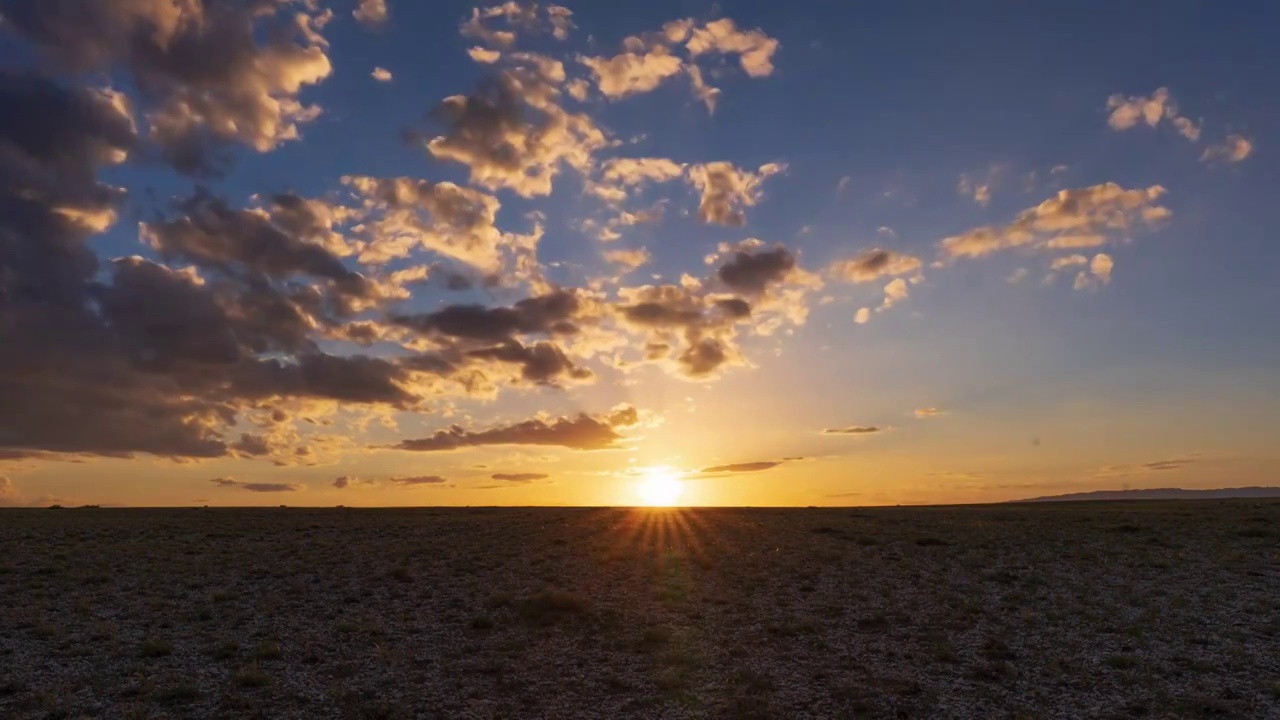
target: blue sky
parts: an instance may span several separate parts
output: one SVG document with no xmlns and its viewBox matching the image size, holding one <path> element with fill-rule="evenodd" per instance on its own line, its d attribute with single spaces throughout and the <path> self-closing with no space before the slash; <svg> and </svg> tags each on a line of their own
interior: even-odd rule
<svg viewBox="0 0 1280 720">
<path fill-rule="evenodd" d="M 570 6 L 572 27 L 556 38 L 553 6 L 373 2 L 360 22 L 354 2 L 260 2 L 275 13 L 251 17 L 238 2 L 155 3 L 103 3 L 93 24 L 0 2 L 10 37 L 0 61 L 62 88 L 112 88 L 126 97 L 134 134 L 125 161 L 96 163 L 97 182 L 126 191 L 109 226 L 77 238 L 99 258 L 98 283 L 124 288 L 111 259 L 135 254 L 214 298 L 237 342 L 237 362 L 220 382 L 191 366 L 140 361 L 174 350 L 172 319 L 102 347 L 134 364 L 126 381 L 167 382 L 201 408 L 164 407 L 168 429 L 219 450 L 193 457 L 150 438 L 71 441 L 23 428 L 23 415 L 0 413 L 0 473 L 13 503 L 52 497 L 111 503 L 519 504 L 631 502 L 633 479 L 657 472 L 684 478 L 688 503 L 796 504 L 984 501 L 1119 486 L 1270 484 L 1276 458 L 1267 429 L 1277 427 L 1280 279 L 1273 240 L 1279 179 L 1269 153 L 1280 117 L 1271 69 L 1280 63 L 1271 32 L 1280 15 L 1273 3 L 1114 4 L 665 2 Z M 534 94 L 549 91 L 555 111 L 581 115 L 605 140 L 575 146 L 585 160 L 556 163 L 549 192 L 520 190 L 518 178 L 486 182 L 474 145 L 462 161 L 427 147 L 432 138 L 469 138 L 431 114 L 447 97 L 470 95 L 486 78 L 519 83 L 524 117 L 544 117 Z M 375 260 L 367 251 L 425 231 L 382 222 L 390 209 L 343 177 L 451 183 L 500 206 L 491 225 L 503 264 L 458 262 L 423 246 Z M 222 12 L 243 59 L 287 47 L 328 61 L 327 72 L 289 84 L 315 70 L 293 55 L 256 81 L 228 50 L 227 71 L 213 78 L 183 69 L 182 43 L 202 43 L 195 21 Z M 385 361 L 382 397 L 344 388 L 237 387 L 246 372 L 364 355 Z M 443 328 L 441 317 L 463 306 L 507 307 L 556 292 L 574 296 L 573 334 L 540 324 L 497 335 Z M 400 283 L 394 298 L 363 289 L 357 308 L 323 314 L 289 293 L 306 284 L 330 301 L 343 293 L 336 277 L 263 259 L 325 243 L 333 261 L 372 283 Z M 279 231 L 282 250 L 240 242 L 230 224 L 202 250 L 180 233 L 198 186 L 250 223 L 259 215 Z M 308 341 L 282 334 L 254 343 L 252 293 L 266 286 L 309 319 Z M 268 199 L 289 192 L 335 214 L 334 241 L 288 227 Z M 225 174 L 196 173 L 164 161 L 179 143 L 172 133 L 234 158 Z M 528 425 L 582 417 L 607 436 L 603 442 L 529 440 Z M 246 124 L 254 111 L 281 101 L 319 109 L 296 117 L 297 137 Z M 665 159 L 679 170 L 664 179 L 605 180 L 612 159 Z M 568 362 L 545 377 L 492 353 L 539 344 Z M 179 6 L 172 43 L 156 55 L 133 47 L 129 28 L 159 26 Z M 663 307 L 699 316 L 656 327 L 627 314 L 667 286 Z M 736 185 L 728 202 L 742 222 L 716 215 L 698 172 Z M 426 453 L 407 447 L 453 424 L 476 440 Z M 463 359 L 445 373 L 411 364 L 433 352 Z M 590 63 L 630 59 L 653 67 L 615 67 L 620 90 Z M 167 135 L 159 130 L 194 96 L 207 102 Z M 495 485 L 493 470 L 513 467 L 546 478 Z M 607 253 L 645 249 L 648 261 L 629 272 Z M 692 72 L 720 90 L 712 111 L 696 93 Z M 361 346 L 342 333 L 362 322 L 383 340 Z M 720 301 L 749 303 L 750 319 L 725 321 Z M 699 468 L 736 463 L 773 464 L 722 476 Z M 766 274 L 758 285 L 732 274 L 739 260 Z M 298 12 L 308 31 L 271 39 Z M 444 290 L 447 273 L 470 277 L 472 290 Z M 107 334 L 123 333 L 131 318 L 98 319 Z M 618 425 L 606 415 L 625 405 L 639 414 Z M 725 355 L 695 364 L 700 341 Z M 89 406 L 67 406 L 66 417 L 99 418 Z M 1000 236 L 1005 249 L 976 245 L 982 232 Z M 650 222 L 622 223 L 625 214 L 657 210 Z M 93 437 L 106 414 L 70 435 Z M 662 341 L 667 354 L 645 360 L 646 346 Z M 32 407 L 54 401 L 29 389 Z M 564 75 L 532 68 L 559 61 Z M 287 420 L 253 420 L 274 409 Z M 866 433 L 821 433 L 853 425 Z M 390 279 L 419 267 L 417 280 Z"/>
</svg>

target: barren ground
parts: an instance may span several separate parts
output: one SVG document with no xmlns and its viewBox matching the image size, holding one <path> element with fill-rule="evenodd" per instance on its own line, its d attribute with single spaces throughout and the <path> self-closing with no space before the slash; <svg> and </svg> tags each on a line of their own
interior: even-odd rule
<svg viewBox="0 0 1280 720">
<path fill-rule="evenodd" d="M 1280 717 L 1280 503 L 1265 500 L 929 508 L 647 511 L 615 509 L 344 509 L 0 510 L 0 717 L 523 718 L 721 717 L 742 718 L 1009 718 Z"/>
</svg>

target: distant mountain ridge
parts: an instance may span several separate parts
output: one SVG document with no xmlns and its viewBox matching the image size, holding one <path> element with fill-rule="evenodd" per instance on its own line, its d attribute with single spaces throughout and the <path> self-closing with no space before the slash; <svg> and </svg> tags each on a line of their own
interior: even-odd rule
<svg viewBox="0 0 1280 720">
<path fill-rule="evenodd" d="M 1011 501 L 1015 503 L 1089 501 L 1118 500 L 1200 499 L 1245 498 L 1280 498 L 1280 487 L 1252 486 L 1235 488 L 1203 489 L 1160 488 L 1121 490 L 1106 490 L 1029 498 Z"/>
</svg>

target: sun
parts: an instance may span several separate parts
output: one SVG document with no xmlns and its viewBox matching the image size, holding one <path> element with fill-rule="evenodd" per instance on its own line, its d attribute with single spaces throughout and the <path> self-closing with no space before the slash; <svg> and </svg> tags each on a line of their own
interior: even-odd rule
<svg viewBox="0 0 1280 720">
<path fill-rule="evenodd" d="M 638 484 L 637 490 L 643 504 L 649 506 L 662 507 L 675 505 L 682 494 L 684 489 L 678 473 L 670 468 L 664 467 L 657 467 L 647 469 Z"/>
</svg>

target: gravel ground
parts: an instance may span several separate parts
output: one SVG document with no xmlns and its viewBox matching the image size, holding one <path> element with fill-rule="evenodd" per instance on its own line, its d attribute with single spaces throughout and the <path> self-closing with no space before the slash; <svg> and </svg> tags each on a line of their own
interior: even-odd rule
<svg viewBox="0 0 1280 720">
<path fill-rule="evenodd" d="M 1280 504 L 1263 500 L 928 508 L 657 510 L 603 509 L 94 509 L 0 510 L 0 717 L 9 718 L 577 718 L 1280 718 Z"/>
</svg>

